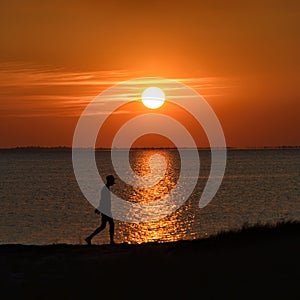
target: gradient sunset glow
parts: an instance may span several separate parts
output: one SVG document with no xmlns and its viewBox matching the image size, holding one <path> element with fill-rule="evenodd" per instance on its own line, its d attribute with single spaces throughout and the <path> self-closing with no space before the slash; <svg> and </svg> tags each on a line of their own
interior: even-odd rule
<svg viewBox="0 0 300 300">
<path fill-rule="evenodd" d="M 299 67 L 300 40 L 299 36 L 300 4 L 296 1 L 180 1 L 62 1 L 55 3 L 29 0 L 29 1 L 6 1 L 0 4 L 1 41 L 0 56 L 0 148 L 22 146 L 71 146 L 74 130 L 79 117 L 86 105 L 105 89 L 125 80 L 141 77 L 157 77 L 175 79 L 193 88 L 206 99 L 217 115 L 223 127 L 227 145 L 232 147 L 295 146 L 300 144 L 299 119 L 300 108 Z M 120 111 L 113 117 L 122 122 L 138 111 L 132 107 Z M 109 103 L 103 103 L 103 115 L 108 111 Z M 198 146 L 207 146 L 200 137 Z M 192 126 L 193 133 L 197 135 L 198 128 Z M 174 117 L 181 118 L 180 114 L 173 111 Z M 160 109 L 166 109 L 164 104 Z"/>
</svg>

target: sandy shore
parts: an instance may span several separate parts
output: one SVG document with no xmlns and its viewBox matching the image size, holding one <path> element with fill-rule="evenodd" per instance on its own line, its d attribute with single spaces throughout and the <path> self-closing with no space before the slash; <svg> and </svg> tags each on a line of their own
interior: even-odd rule
<svg viewBox="0 0 300 300">
<path fill-rule="evenodd" d="M 121 244 L 96 246 L 58 245 L 40 246 L 0 245 L 1 261 L 1 269 L 0 274 L 2 299 L 9 299 L 21 297 L 25 299 L 86 299 L 89 295 L 101 298 L 109 294 L 114 299 L 146 298 L 151 299 L 188 299 L 192 298 L 203 299 L 300 299 L 300 223 L 279 224 L 275 227 L 257 227 L 245 229 L 240 232 L 232 232 L 218 235 L 204 240 L 184 241 L 169 243 L 152 243 L 137 245 Z"/>
</svg>

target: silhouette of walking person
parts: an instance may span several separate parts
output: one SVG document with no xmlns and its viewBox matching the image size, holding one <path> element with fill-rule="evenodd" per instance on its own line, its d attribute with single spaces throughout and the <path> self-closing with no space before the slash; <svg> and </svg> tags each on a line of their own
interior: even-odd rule
<svg viewBox="0 0 300 300">
<path fill-rule="evenodd" d="M 95 213 L 100 215 L 101 213 L 101 224 L 92 234 L 85 238 L 85 242 L 86 241 L 88 245 L 91 245 L 92 238 L 103 230 L 105 229 L 107 222 L 109 223 L 109 227 L 110 241 L 111 244 L 114 244 L 114 222 L 113 218 L 106 215 L 101 211 L 106 211 L 110 212 L 111 210 L 111 197 L 110 186 L 114 185 L 115 183 L 115 179 L 113 175 L 108 175 L 106 178 L 106 185 L 102 188 L 101 192 L 101 196 L 100 200 L 99 207 L 95 209 Z"/>
</svg>

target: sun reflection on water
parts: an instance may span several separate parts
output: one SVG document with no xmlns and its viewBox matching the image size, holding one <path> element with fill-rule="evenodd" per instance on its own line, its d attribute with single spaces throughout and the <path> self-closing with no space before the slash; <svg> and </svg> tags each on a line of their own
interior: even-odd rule
<svg viewBox="0 0 300 300">
<path fill-rule="evenodd" d="M 180 157 L 177 150 L 161 150 L 134 151 L 130 151 L 130 161 L 132 169 L 140 176 L 144 176 L 150 173 L 149 160 L 155 153 L 164 156 L 167 164 L 167 168 L 163 178 L 154 186 L 147 188 L 138 188 L 127 185 L 123 182 L 115 186 L 114 192 L 121 197 L 129 201 L 140 202 L 148 202 L 162 198 L 168 194 L 175 187 L 179 177 L 180 167 Z M 158 221 L 138 224 L 134 223 L 128 223 L 122 222 L 118 223 L 118 229 L 116 233 L 118 239 L 128 243 L 160 242 L 173 241 L 183 239 L 192 232 L 194 216 L 191 212 L 189 201 L 170 215 Z M 185 214 L 185 218 L 179 217 Z"/>
</svg>

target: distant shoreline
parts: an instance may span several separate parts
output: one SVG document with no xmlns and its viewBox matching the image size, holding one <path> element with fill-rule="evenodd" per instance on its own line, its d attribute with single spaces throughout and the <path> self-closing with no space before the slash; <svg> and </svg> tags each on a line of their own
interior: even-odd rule
<svg viewBox="0 0 300 300">
<path fill-rule="evenodd" d="M 0 148 L 0 152 L 9 152 L 7 151 L 23 152 L 51 151 L 72 152 L 72 147 L 59 146 L 53 147 L 27 146 L 29 147 L 18 147 L 4 148 Z M 300 145 L 298 146 L 275 146 L 253 147 L 226 147 L 227 151 L 236 150 L 240 151 L 243 150 L 300 150 Z M 137 147 L 135 148 L 130 148 L 130 150 L 176 150 L 178 148 L 170 147 L 154 147 L 150 148 L 142 147 Z M 111 151 L 113 148 L 95 148 L 95 152 L 96 151 Z M 204 148 L 197 148 L 197 150 L 202 151 L 209 151 L 212 149 L 203 147 Z M 128 148 L 116 148 L 112 150 L 124 151 L 125 150 L 129 150 Z M 85 150 L 93 150 L 94 148 L 79 148 Z M 179 148 L 182 150 L 192 150 L 189 148 Z M 213 148 L 216 150 L 221 150 L 224 148 Z"/>
</svg>

